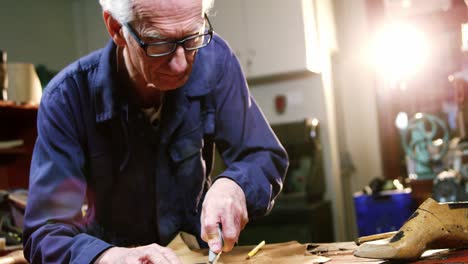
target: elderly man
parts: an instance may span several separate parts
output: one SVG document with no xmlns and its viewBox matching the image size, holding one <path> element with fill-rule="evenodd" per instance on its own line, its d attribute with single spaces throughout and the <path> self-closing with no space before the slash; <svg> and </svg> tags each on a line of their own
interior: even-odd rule
<svg viewBox="0 0 468 264">
<path fill-rule="evenodd" d="M 227 44 L 214 33 L 206 12 L 211 3 L 200 0 L 101 0 L 104 22 L 112 39 L 105 48 L 80 59 L 66 68 L 51 81 L 44 92 L 38 115 L 38 135 L 31 166 L 29 198 L 25 216 L 24 245 L 26 258 L 33 263 L 181 263 L 172 251 L 164 247 L 181 231 L 194 234 L 203 246 L 204 240 L 214 252 L 231 250 L 248 220 L 265 215 L 272 207 L 274 199 L 280 191 L 288 163 L 286 153 L 272 132 L 255 101 L 250 97 L 244 76 L 237 60 Z M 213 142 L 228 167 L 211 182 L 210 175 Z M 222 226 L 224 248 L 218 235 L 218 225 Z M 84 203 L 89 206 L 84 215 L 81 209 Z"/>
</svg>

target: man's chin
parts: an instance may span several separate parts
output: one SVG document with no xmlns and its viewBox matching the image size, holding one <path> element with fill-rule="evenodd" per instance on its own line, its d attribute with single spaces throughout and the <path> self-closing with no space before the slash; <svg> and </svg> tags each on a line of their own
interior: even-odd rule
<svg viewBox="0 0 468 264">
<path fill-rule="evenodd" d="M 152 89 L 156 89 L 160 91 L 169 91 L 174 90 L 182 86 L 184 84 L 180 85 L 157 85 L 152 83 L 148 83 L 147 86 L 148 88 Z"/>
<path fill-rule="evenodd" d="M 167 91 L 174 90 L 180 87 L 181 87 L 187 82 L 188 78 L 189 77 L 186 77 L 181 80 L 172 81 L 162 80 L 161 80 L 155 84 L 152 84 L 156 87 L 162 91 Z"/>
</svg>

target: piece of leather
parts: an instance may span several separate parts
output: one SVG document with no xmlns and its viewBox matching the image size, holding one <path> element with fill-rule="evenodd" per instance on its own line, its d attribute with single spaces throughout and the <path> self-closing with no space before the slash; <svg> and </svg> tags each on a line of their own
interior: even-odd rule
<svg viewBox="0 0 468 264">
<path fill-rule="evenodd" d="M 228 263 L 246 263 L 265 264 L 286 263 L 309 264 L 323 262 L 325 258 L 320 256 L 314 256 L 307 252 L 307 244 L 301 244 L 295 241 L 282 243 L 267 244 L 261 249 L 251 258 L 247 260 L 247 254 L 256 246 L 240 246 L 234 247 L 232 251 L 223 253 L 217 263 L 219 264 Z M 168 246 L 175 252 L 184 264 L 206 263 L 208 252 L 208 250 L 190 250 L 184 243 L 179 234 Z"/>
</svg>

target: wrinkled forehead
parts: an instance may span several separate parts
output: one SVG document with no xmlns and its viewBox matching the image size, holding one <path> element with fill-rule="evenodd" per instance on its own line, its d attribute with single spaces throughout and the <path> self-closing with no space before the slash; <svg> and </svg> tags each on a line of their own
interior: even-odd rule
<svg viewBox="0 0 468 264">
<path fill-rule="evenodd" d="M 140 29 L 148 33 L 152 33 L 151 31 L 155 31 L 154 33 L 165 35 L 174 36 L 179 34 L 183 35 L 198 30 L 204 23 L 202 0 L 134 0 L 133 11 L 137 20 L 136 23 L 139 24 Z"/>
</svg>

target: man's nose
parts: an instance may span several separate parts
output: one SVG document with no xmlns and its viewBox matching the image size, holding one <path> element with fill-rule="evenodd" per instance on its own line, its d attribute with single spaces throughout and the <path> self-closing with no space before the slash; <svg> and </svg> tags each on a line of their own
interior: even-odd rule
<svg viewBox="0 0 468 264">
<path fill-rule="evenodd" d="M 170 70 L 174 73 L 180 74 L 186 71 L 188 64 L 187 59 L 184 48 L 183 47 L 179 45 L 176 49 L 176 50 L 173 54 L 169 62 L 169 66 Z"/>
</svg>

